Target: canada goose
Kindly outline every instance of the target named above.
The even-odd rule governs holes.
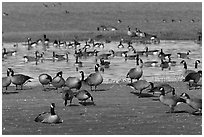
[[[4,88],[5,87],[7,91],[8,86],[11,84],[10,72],[11,71],[7,70],[7,77],[2,77],[2,88]]]
[[[145,63],[144,61],[144,66],[147,67],[154,67],[158,66],[158,61],[146,61]]]
[[[141,94],[143,90],[147,89],[151,90],[154,86],[155,85],[151,82],[147,82],[146,80],[138,80],[138,81],[131,83],[127,84],[127,86],[129,86],[135,89],[135,90],[139,90],[139,99],[141,96]]]
[[[139,51],[137,50],[133,47],[132,49],[134,54],[140,55],[144,55],[145,53],[145,51]]]
[[[58,41],[56,40],[54,40],[53,45],[54,47],[58,47]]]
[[[149,93],[153,93],[154,96],[154,93],[158,93],[156,92],[160,93],[160,88],[163,87],[165,92],[165,94],[172,92],[173,94],[173,90],[175,90],[173,87],[166,83],[161,83],[157,85],[152,88],[149,92]]]
[[[131,45],[133,43],[129,42],[128,43],[128,47],[127,47],[130,52],[131,49],[132,51],[134,47]]]
[[[139,80],[141,77],[143,73],[142,66],[143,62],[139,57],[139,55],[137,55],[136,60],[136,67],[133,68],[129,70],[129,71],[126,76],[126,78],[130,78],[132,84],[132,80],[135,79]],[[141,63],[141,65],[139,64]],[[140,63],[139,62],[140,60]]]
[[[159,52],[159,50],[149,50],[149,48],[147,47],[145,47],[145,52],[146,56],[151,55],[157,55]]]
[[[62,88],[65,84],[65,81],[63,77],[62,78],[62,73],[64,72],[61,71],[59,72],[58,72],[54,78],[53,78],[51,83],[56,89],[57,91],[58,88]]]
[[[120,50],[120,48],[124,48],[124,44],[123,46],[121,39],[120,42],[118,46],[117,46]]]
[[[179,96],[184,97],[184,99],[185,99],[187,104],[194,109],[195,109],[195,112],[193,113],[197,112],[202,113],[202,99],[196,98],[190,98],[190,97],[187,93],[183,93]]]
[[[69,88],[64,88],[61,93],[62,99],[65,101],[63,102],[65,106],[67,105],[67,101],[70,100],[70,106],[72,103],[72,101],[74,97],[74,92]]]
[[[177,53],[177,56],[180,58],[190,58],[188,56],[191,51],[189,50],[188,49],[187,53]]]
[[[83,64],[80,60],[79,62],[79,58],[78,55],[76,55],[76,59],[75,64],[76,67],[82,67],[83,65]]]
[[[105,67],[103,68],[109,68],[110,66],[110,61],[105,60],[107,61],[105,61],[102,57],[100,60],[100,65],[103,66]]]
[[[112,49],[109,51],[112,52],[113,56],[124,57],[125,57],[125,54],[129,51],[115,51]]]
[[[201,63],[200,60],[196,60],[195,63],[195,69],[199,68],[198,67],[198,64]]]
[[[35,51],[35,54],[34,52],[35,56],[29,56],[25,55],[23,56],[24,60],[25,63],[32,62],[36,62],[36,66],[37,64],[41,57],[42,59],[43,55],[44,54],[38,55],[40,53],[37,51]]]
[[[183,60],[179,63],[184,65],[184,69],[182,73],[182,74],[184,78],[190,73],[195,72],[197,71],[192,70],[188,70],[187,68],[187,64],[185,60]]]
[[[169,62],[171,66],[176,66],[176,61],[172,61],[170,56],[168,62]]]
[[[74,48],[73,42],[72,44],[69,40],[69,42],[70,43],[66,44],[66,47],[70,48],[68,49]]]
[[[93,40],[93,44],[92,42],[94,48],[104,48],[104,44],[102,43],[95,43]]]
[[[74,95],[79,101],[86,102],[87,99],[88,101],[89,97],[93,103],[93,98],[91,94],[86,90],[80,90],[75,93],[74,94]]]
[[[166,54],[162,51],[164,50],[162,48],[160,52],[158,55],[159,58],[165,60],[165,59],[169,59],[171,55],[172,54]]]
[[[201,76],[202,78],[202,71],[200,70],[197,72],[193,72],[188,74],[185,78],[184,80],[183,78],[183,82],[189,82],[189,89],[194,85],[196,85],[200,79]]]
[[[179,97],[174,95],[170,96],[165,96],[165,91],[163,87],[159,87],[161,88],[159,89],[161,93],[160,92],[160,97],[159,97],[161,104],[162,102],[165,106],[166,105],[170,107],[170,111],[166,113],[173,113],[174,112],[174,108],[177,104],[181,103],[185,103],[185,100]]]
[[[171,70],[171,62],[163,61],[163,59],[161,59],[161,62],[160,67],[162,68],[162,72],[165,68],[169,68],[167,69]]]
[[[54,109],[55,107],[55,103],[51,103],[50,110],[50,112],[43,112],[38,115],[34,120],[35,122],[39,122],[44,123],[53,124],[62,123],[63,121],[64,120],[60,120],[62,119],[56,114]]]
[[[31,77],[26,75],[20,74],[15,74],[14,76],[14,72],[13,69],[9,68],[8,67],[8,71],[12,74],[10,75],[12,84],[16,85],[16,89],[17,91],[17,86],[20,85],[21,87],[21,91],[23,89],[23,85],[28,82],[30,82],[30,79],[35,79]]]
[[[35,41],[32,42],[31,38],[27,38],[28,42],[28,50],[30,50],[30,49],[35,47],[39,44]]]
[[[95,67],[95,73],[92,73],[84,80],[86,84],[90,86],[92,92],[92,86],[95,86],[95,92],[97,87],[97,86],[101,84],[103,82],[103,78],[98,69],[99,68],[99,64],[96,64]]]
[[[81,81],[79,78],[75,77],[68,77],[65,82],[65,86],[69,87],[71,89],[76,88],[74,89],[79,90],[80,89],[82,85],[82,81],[84,81],[84,72],[82,71],[80,71],[81,77]]]
[[[39,78],[39,81],[42,85],[44,89],[45,84],[46,85],[50,85],[52,82],[52,78],[49,74],[43,73],[44,74],[40,74],[38,78]]]
[[[64,54],[56,54],[53,50],[53,62],[56,61],[61,61],[66,59],[67,61],[68,59],[68,53]]]
[[[135,37],[136,35],[136,33],[131,31],[130,28],[130,26],[127,27],[128,29],[127,35],[131,37]]]
[[[17,52],[16,50],[12,51],[7,51],[7,49],[5,48],[2,49],[3,53],[2,51],[2,56],[3,58],[9,56],[15,56]]]
[[[85,49],[90,48],[92,47],[88,44],[87,40],[86,43],[84,46]]]
[[[43,35],[44,39],[44,44],[47,45],[49,44],[49,39],[48,39],[46,34]]]

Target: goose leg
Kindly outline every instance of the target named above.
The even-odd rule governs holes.
[[[16,90],[19,90],[17,88],[17,84],[16,86]]]
[[[165,113],[174,113],[174,107],[172,106],[170,106],[170,110]]]
[[[21,90],[23,90],[23,85],[21,85]]]
[[[95,93],[96,91],[97,85],[96,87],[95,85]]]

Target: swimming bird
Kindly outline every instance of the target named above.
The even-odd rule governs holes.
[[[139,80],[142,76],[143,72],[142,67],[143,66],[143,62],[139,57],[139,55],[137,55],[136,60],[136,66],[135,67],[130,69],[126,76],[126,78],[130,78],[132,84],[132,80],[135,79]],[[140,64],[139,62],[140,60]]]
[[[144,66],[147,67],[154,67],[158,66],[158,61],[146,61],[145,63],[144,61]]]
[[[86,102],[89,98],[93,103],[93,98],[91,94],[86,90],[80,90],[76,92],[75,91],[74,95],[79,101]]]
[[[162,71],[167,68],[170,70],[171,70],[171,62],[165,61],[164,62],[162,58],[161,60],[161,62],[160,66],[162,69]]]
[[[43,73],[44,74],[40,74],[38,78],[39,78],[39,81],[42,85],[44,89],[45,84],[46,85],[50,85],[52,82],[52,78],[49,74]]]
[[[180,58],[189,58],[188,55],[189,55],[191,51],[189,50],[188,49],[187,53],[180,53],[182,52],[177,53],[177,56]]]
[[[145,52],[146,56],[151,55],[157,55],[159,52],[159,50],[149,50],[149,48],[147,47],[145,47]]]
[[[92,86],[96,87],[95,88],[95,92],[97,87],[97,86],[101,84],[103,82],[103,78],[98,69],[100,67],[99,64],[96,64],[95,67],[95,73],[92,73],[84,80],[86,84],[90,86],[92,92]]]
[[[190,97],[187,93],[183,93],[179,96],[184,97],[185,101],[186,99],[186,104],[187,104],[196,111],[192,112],[194,113],[198,112],[201,113],[202,113],[202,99],[198,98],[190,98]]]
[[[9,51],[5,48],[3,48],[2,51],[2,57],[4,58],[8,56],[15,56],[17,52],[17,50],[15,50],[11,51],[13,50]]]
[[[81,78],[80,80],[78,77],[68,77],[65,82],[65,86],[69,87],[70,89],[74,89],[79,90],[80,89],[82,85],[82,81],[84,81],[84,73],[85,72],[81,71],[80,70]]]
[[[11,71],[7,70],[7,77],[2,77],[2,88],[4,88],[5,87],[7,91],[8,85],[9,87],[11,83],[10,72]]]
[[[30,82],[30,79],[35,79],[31,77],[26,75],[20,74],[15,74],[14,76],[14,72],[13,69],[9,68],[8,67],[8,71],[12,74],[10,75],[12,84],[16,85],[16,89],[17,91],[17,86],[20,85],[21,87],[21,91],[23,89],[23,85],[27,83],[28,82]]]
[[[67,103],[68,99],[70,102],[70,106],[72,103],[72,101],[74,97],[74,92],[69,88],[64,88],[61,93],[62,99],[65,101],[63,103],[66,107]]]
[[[25,64],[26,63],[31,62],[35,62],[37,66],[38,61],[43,57],[43,54],[39,55],[39,53],[40,52],[36,51],[34,52],[35,56],[31,56],[25,55],[23,56]]]
[[[167,54],[163,52],[163,49],[161,49],[160,53],[158,55],[159,58],[163,60],[168,59],[170,58],[171,54]]]
[[[195,70],[188,70],[187,68],[187,64],[185,60],[183,60],[179,63],[184,65],[184,69],[182,73],[183,77],[185,78],[189,73],[196,72]]]
[[[104,48],[104,44],[102,43],[95,43],[93,40],[93,44],[92,42],[94,48]]]
[[[105,68],[109,68],[110,66],[110,61],[106,60],[105,61],[102,57],[100,60],[100,65],[104,67]]]
[[[65,81],[63,77],[62,76],[63,72],[61,71],[60,70],[52,80],[51,84],[56,88],[56,91],[58,88],[62,88],[65,84]]]
[[[56,61],[61,61],[66,59],[67,61],[68,59],[68,52],[65,54],[56,54],[54,50],[53,53],[53,62]]]
[[[114,58],[114,56],[122,57],[125,57],[125,54],[129,52],[125,50],[126,51],[115,51],[112,49],[108,52],[111,52]]]
[[[160,97],[159,97],[161,104],[162,102],[165,106],[166,105],[170,107],[170,110],[166,113],[174,113],[175,112],[174,109],[176,106],[177,105],[180,103],[185,103],[185,100],[175,95],[169,96],[165,96],[165,91],[163,87],[159,87],[161,88],[159,89],[161,93],[160,92]]]
[[[131,37],[136,37],[137,36],[136,33],[130,30],[130,26],[127,27],[128,29],[127,35]]]
[[[120,42],[118,46],[117,46],[120,50],[120,48],[124,48],[124,44],[123,46],[122,41],[121,39]]]
[[[135,90],[139,90],[139,96],[138,96],[140,99],[142,91],[147,89],[151,90],[154,86],[155,85],[151,82],[147,82],[146,80],[139,80],[137,81],[132,83],[128,83],[127,86],[129,86],[135,89]]]
[[[43,123],[52,124],[62,123],[63,121],[64,120],[60,120],[62,119],[56,114],[54,109],[55,107],[55,103],[51,103],[50,110],[50,112],[43,112],[38,115],[34,120],[35,122],[39,122]]]

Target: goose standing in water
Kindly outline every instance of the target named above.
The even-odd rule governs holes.
[[[93,91],[92,88],[93,85],[95,88],[95,92],[97,87],[97,86],[101,84],[103,82],[103,78],[98,69],[99,68],[99,64],[96,64],[95,67],[95,73],[92,73],[84,80],[86,84],[90,86],[91,90],[92,91]]]
[[[51,103],[50,110],[50,112],[43,112],[38,115],[34,120],[35,122],[39,122],[43,123],[52,124],[62,123],[63,121],[64,120],[60,120],[62,119],[56,114],[54,109],[55,107],[55,103]]]
[[[188,58],[186,59],[190,58],[187,56],[189,55],[191,51],[189,49],[187,53],[177,53],[177,56],[180,58]]]
[[[30,82],[30,79],[35,79],[31,77],[26,75],[20,74],[15,74],[14,76],[14,72],[13,69],[9,68],[8,69],[8,70],[11,74],[10,78],[11,76],[11,80],[12,84],[16,85],[16,89],[17,91],[17,86],[20,85],[21,87],[21,91],[23,89],[23,85],[28,82]]]
[[[135,79],[139,80],[142,76],[143,72],[142,68],[143,66],[143,62],[139,57],[139,55],[137,55],[136,58],[136,67],[129,70],[128,74],[127,72],[126,78],[130,78],[132,84],[132,80]]]

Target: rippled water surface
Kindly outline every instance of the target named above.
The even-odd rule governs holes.
[[[59,70],[63,71],[63,76],[65,79],[70,76],[80,77],[79,72],[77,72],[74,64],[75,62],[74,50],[72,49],[56,48],[52,46],[45,52],[45,56],[44,56],[47,60],[35,66],[35,62],[31,62],[25,63],[23,57],[25,55],[34,56],[34,52],[37,50],[42,53],[42,46],[39,46],[28,51],[26,45],[25,47],[22,43],[18,43],[18,47],[16,56],[6,57],[8,58],[3,59],[2,64],[2,75],[6,77],[6,71],[8,67],[12,67],[15,73],[21,73],[32,77],[35,79],[28,85],[34,85],[39,84],[38,79],[39,74],[43,73],[47,73],[54,77]],[[142,79],[145,79],[149,81],[170,81],[181,80],[181,76],[183,69],[183,65],[179,63],[182,59],[177,57],[177,52],[184,52],[186,53],[189,49],[190,51],[189,59],[185,59],[188,65],[188,69],[194,69],[194,63],[196,59],[202,60],[202,46],[198,45],[192,41],[161,41],[160,45],[147,45],[150,50],[158,49],[159,50],[162,48],[165,53],[172,53],[172,61],[176,61],[176,66],[172,66],[171,70],[166,70],[162,71],[160,67],[143,67],[143,75]],[[109,59],[111,63],[110,68],[106,69],[102,75],[104,79],[104,83],[112,82],[129,81],[126,77],[128,71],[135,66],[135,60],[129,60],[125,61],[124,57],[116,57],[116,56]],[[90,73],[94,72],[95,57],[91,57],[84,59],[78,59],[83,62],[83,67],[79,68],[79,70],[83,70],[85,73],[85,77],[89,75]],[[123,51],[127,50],[127,44],[124,44],[125,48],[121,49],[117,49],[118,42],[113,42],[109,43],[105,43],[105,48],[96,50],[100,50],[99,54],[106,53],[111,49],[118,51]],[[63,54],[69,51],[69,62],[64,61],[60,61],[52,62],[52,51],[54,51],[58,54]],[[160,62],[160,59],[155,55],[151,55],[147,57],[145,56],[139,56],[144,62],[148,61],[155,60]],[[133,46],[138,50],[145,50],[145,45],[133,43]],[[9,49],[7,50],[14,50],[13,43],[4,43],[3,46]],[[202,61],[198,68],[199,70],[202,69]],[[85,45],[85,42],[82,42],[81,46]],[[92,48],[88,50],[93,50]]]

